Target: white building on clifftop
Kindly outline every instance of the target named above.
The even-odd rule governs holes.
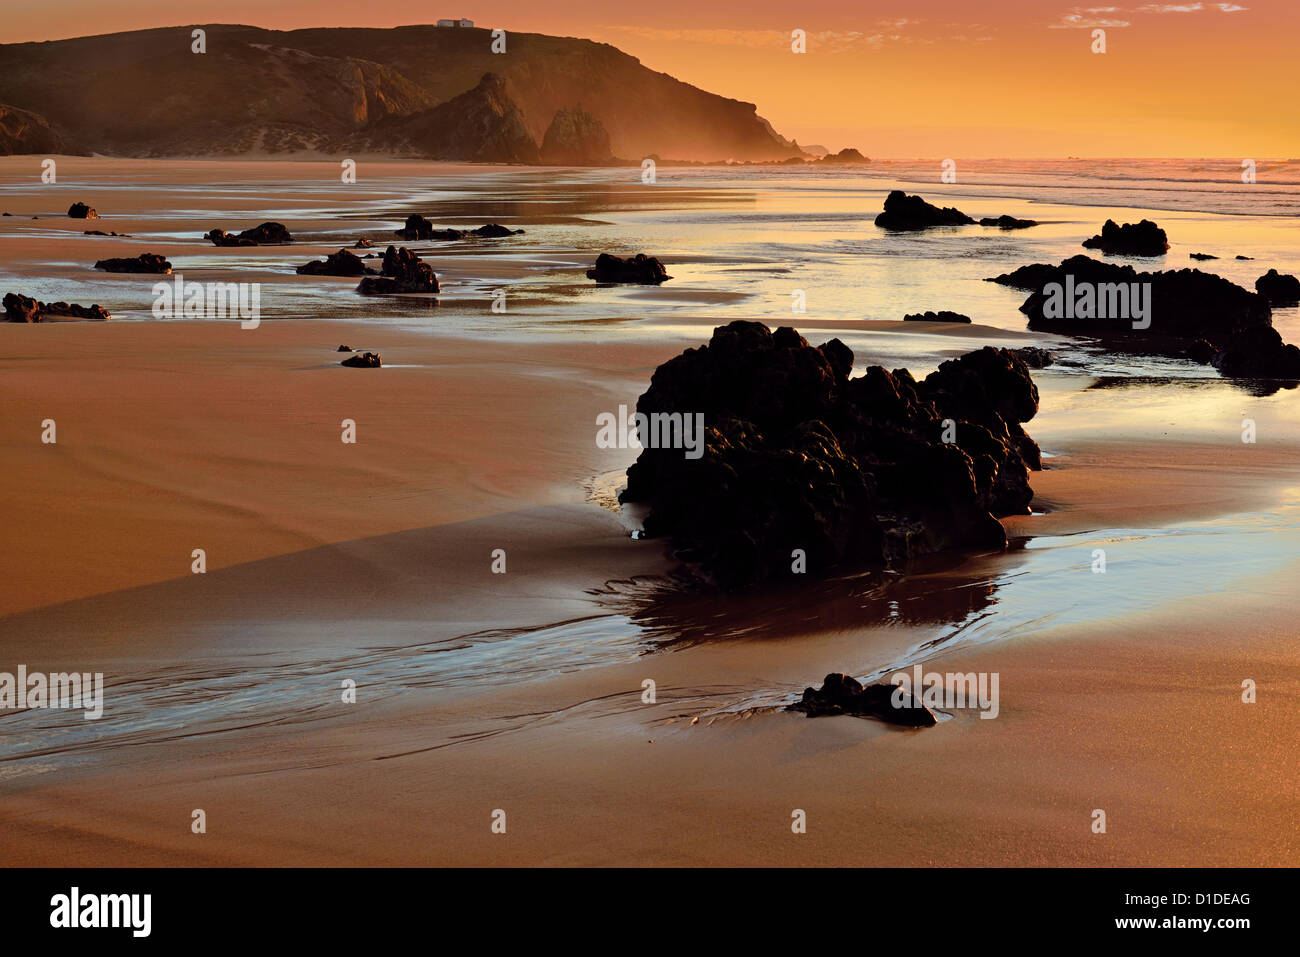
[[[474,24],[472,20],[463,18],[459,19],[448,19],[438,20],[436,25],[440,28],[473,28]]]

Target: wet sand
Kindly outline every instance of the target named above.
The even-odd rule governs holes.
[[[83,740],[0,763],[0,855],[9,864],[494,864],[805,864],[1296,863],[1291,749],[1300,676],[1285,610],[1293,567],[1254,582],[1250,591],[1152,603],[1142,615],[1108,616],[1103,596],[1090,623],[1008,634],[926,659],[927,669],[999,671],[1002,714],[991,722],[965,711],[923,733],[853,718],[809,719],[773,709],[832,669],[858,672],[906,658],[942,626],[829,616],[812,626],[793,597],[750,612],[761,628],[658,652],[644,627],[618,619],[619,585],[668,571],[657,544],[631,541],[615,516],[585,501],[584,480],[620,467],[629,453],[594,448],[594,412],[622,400],[675,345],[498,346],[347,324],[294,322],[241,331],[236,323],[0,326],[4,365],[4,496],[25,504],[3,528],[5,554],[24,556],[3,584],[5,657],[32,667],[104,668],[109,685],[102,743]],[[1294,446],[1257,447],[1250,469],[1230,468],[1231,446],[1110,441],[1061,452],[1034,483],[1047,514],[1009,521],[1010,534],[1069,535],[1088,529],[1156,526],[1277,505],[1294,476]],[[487,664],[476,680],[453,680],[428,662],[484,630],[556,626],[553,641],[584,642],[572,621],[609,620],[617,655],[548,673],[530,668],[528,645]],[[273,668],[299,669],[303,686],[267,693],[245,725],[204,734],[219,703],[200,694],[205,678],[230,674],[254,684]],[[160,734],[136,699],[167,693],[196,700],[192,723]],[[399,364],[376,372],[334,367],[336,338],[383,351]],[[1022,555],[974,556],[948,573],[967,583],[1013,571]],[[38,444],[38,417],[59,420],[58,446]],[[338,679],[358,674],[358,704],[339,703]],[[190,548],[208,546],[208,574],[189,575]],[[358,445],[339,442],[338,419],[359,421]],[[1239,702],[1242,677],[1259,682],[1259,704]],[[491,575],[491,548],[507,548],[508,573]],[[808,811],[808,835],[790,833],[791,809]],[[1108,835],[1088,831],[1096,807],[1111,815]],[[191,809],[207,811],[208,834],[189,833]],[[489,832],[493,809],[508,811],[507,835]],[[657,704],[641,703],[643,679],[657,681]],[[366,656],[389,651],[392,668]]]
[[[15,506],[0,526],[0,668],[101,670],[106,674],[105,718],[88,723],[76,712],[6,714],[0,719],[0,861],[8,864],[1294,864],[1300,661],[1290,609],[1300,529],[1299,444],[1290,393],[1255,396],[1220,382],[1091,389],[1094,380],[1064,368],[1038,372],[1042,412],[1026,428],[1051,455],[1034,480],[1036,514],[1006,521],[1014,546],[1005,554],[952,557],[903,580],[837,581],[741,600],[675,594],[664,578],[672,569],[657,543],[631,540],[622,519],[596,504],[634,451],[600,449],[594,443],[596,414],[634,403],[652,372],[717,321],[688,311],[664,321],[617,321],[618,335],[463,337],[421,317],[400,324],[349,320],[0,324],[0,493]],[[1001,676],[1000,716],[955,710],[937,728],[903,731],[858,718],[810,719],[780,710],[823,674],[839,670],[866,677],[923,661],[928,671],[997,671]],[[978,324],[949,328],[814,316],[792,318],[814,343],[834,335],[870,334],[875,351],[858,349],[858,364],[923,365],[986,343],[1057,345],[1057,339]],[[134,254],[145,249],[80,236],[80,228],[167,228],[172,219],[77,224],[67,238],[31,238],[2,223],[4,269],[34,282],[78,275],[87,256]],[[382,353],[383,370],[340,369],[341,343]],[[225,227],[253,225],[292,191],[261,199]],[[288,286],[282,271],[259,267],[240,277]],[[1239,441],[1242,415],[1258,419],[1260,442]],[[1106,548],[1111,565],[1104,576],[1089,571],[1094,548]],[[40,443],[41,420],[57,420],[57,445]],[[791,833],[791,810],[808,812],[808,834]],[[189,573],[194,548],[207,550],[207,573]],[[340,442],[341,420],[357,422],[357,444]],[[1094,808],[1107,810],[1109,831],[1089,830]],[[357,681],[357,703],[340,701],[340,682]],[[1255,680],[1257,704],[1241,703],[1242,679]],[[207,812],[207,833],[191,833],[191,811]],[[508,813],[506,835],[492,834],[492,811]],[[517,276],[522,265],[494,258],[503,276]],[[492,550],[507,555],[505,574],[492,573]],[[658,698],[643,703],[642,682],[653,679]],[[142,209],[162,194],[131,192]]]

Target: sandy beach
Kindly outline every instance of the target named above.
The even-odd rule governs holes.
[[[1035,371],[1041,413],[1026,426],[1049,457],[1033,478],[1034,514],[1007,519],[1008,552],[952,556],[904,577],[853,577],[746,597],[698,596],[672,586],[673,564],[657,541],[636,541],[609,502],[636,450],[597,448],[595,416],[637,399],[655,368],[743,310],[779,312],[814,344],[842,335],[865,365],[929,367],[982,344],[1061,346],[1061,338],[1027,332],[1001,288],[975,285],[990,317],[959,328],[887,321],[867,307],[791,318],[758,294],[732,304],[715,270],[747,266],[722,257],[685,264],[671,305],[637,314],[567,292],[571,277],[522,289],[518,301],[564,314],[553,326],[522,312],[483,335],[479,291],[585,261],[588,249],[567,243],[568,216],[527,218],[518,250],[430,252],[451,291],[436,315],[364,316],[344,280],[310,280],[280,266],[337,250],[345,234],[390,231],[397,187],[379,184],[347,225],[310,196],[295,215],[285,184],[314,166],[214,164],[163,173],[147,161],[68,160],[71,172],[138,186],[112,194],[112,220],[44,224],[58,202],[3,196],[0,245],[8,288],[118,290],[111,322],[0,324],[0,493],[12,505],[0,530],[7,571],[0,586],[0,667],[105,672],[105,718],[26,711],[0,719],[0,860],[7,865],[1223,865],[1297,865],[1294,741],[1300,733],[1300,666],[1290,602],[1300,543],[1295,392],[1255,395],[1222,381],[1138,380],[1116,388],[1094,367]],[[810,718],[781,709],[830,671],[878,678],[918,662],[933,671],[1001,674],[998,720],[958,709],[920,732],[851,717]],[[186,262],[185,277],[266,282],[270,317],[253,330],[232,321],[150,321],[140,313],[148,277],[84,277],[87,260],[148,250]],[[308,237],[290,249],[214,250],[195,241],[212,216],[169,213],[167,181],[193,184],[215,175],[266,179],[256,204],[227,206],[228,229],[279,215]],[[339,343],[384,354],[380,371],[339,368]],[[302,283],[340,300],[339,314],[313,319]],[[389,175],[452,178],[475,171],[394,163]],[[709,200],[690,190],[660,202],[686,212]],[[80,235],[83,227],[146,235],[128,242]],[[1241,443],[1241,418],[1256,420],[1261,440]],[[57,444],[41,443],[42,420],[57,421]],[[1108,550],[1106,574],[1091,572],[1094,548]],[[807,834],[791,833],[793,810],[807,811]],[[1091,832],[1093,810],[1106,810],[1108,832]],[[205,550],[206,573],[191,574],[192,550]],[[206,811],[207,833],[190,832],[195,808]],[[1257,703],[1242,703],[1242,680],[1257,683]],[[341,701],[342,680],[356,681],[356,703]],[[497,808],[509,819],[505,835],[490,829]],[[506,572],[493,573],[493,550],[505,549]],[[339,439],[350,418],[358,441]]]

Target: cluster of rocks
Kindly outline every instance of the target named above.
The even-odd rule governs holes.
[[[902,321],[933,322],[940,322],[966,324],[972,323],[970,317],[954,312],[946,310],[941,310],[937,312],[929,311],[922,313],[905,315]]]
[[[659,284],[672,278],[658,259],[639,254],[627,259],[602,252],[598,257],[594,268],[587,270],[586,274],[588,278],[605,283]]]
[[[277,222],[266,222],[236,234],[230,234],[220,229],[211,229],[204,237],[219,247],[242,247],[266,245],[279,245],[292,243],[293,239],[286,227]]]
[[[523,234],[523,229],[514,230],[496,223],[490,223],[474,229],[462,230],[451,228],[437,230],[429,220],[418,214],[413,214],[407,217],[404,227],[394,231],[396,236],[407,241],[424,240],[459,240],[471,237],[484,238],[495,238]]]
[[[702,455],[689,459],[680,448],[646,446],[629,470],[621,501],[646,503],[645,535],[669,539],[678,558],[723,588],[739,588],[791,576],[793,551],[801,549],[809,570],[819,574],[837,565],[900,566],[921,555],[952,548],[1005,548],[1006,535],[996,516],[1027,513],[1032,494],[1028,472],[1041,468],[1040,450],[1020,425],[1037,413],[1038,393],[1024,362],[1009,350],[987,347],[946,362],[919,383],[906,371],[874,367],[852,380],[853,352],[837,338],[814,348],[793,328],[770,329],[760,322],[736,321],[715,329],[709,344],[689,350],[658,367],[636,410],[651,422],[703,414]]]
[[[835,715],[848,715],[877,718],[888,722],[911,727],[929,727],[937,724],[937,719],[933,712],[918,701],[909,693],[891,684],[877,684],[864,686],[853,677],[838,673],[827,674],[820,689],[806,688],[800,700],[788,706],[786,710],[804,713],[811,717]],[[896,695],[900,698],[898,707],[893,703]]]
[[[438,293],[441,289],[431,266],[405,247],[389,246],[384,255],[380,275],[363,277],[356,291],[368,295],[407,293]]]
[[[96,262],[93,268],[115,273],[171,274],[173,268],[171,263],[161,255],[149,253],[145,253],[136,257],[103,259]]]
[[[53,303],[46,303],[15,293],[7,293],[0,304],[4,307],[6,321],[34,323],[43,321],[48,318],[63,319],[106,320],[110,318],[109,312],[97,304],[88,307],[61,301]]]
[[[1104,224],[1101,233],[1082,242],[1083,248],[1096,249],[1108,254],[1139,256],[1157,256],[1164,255],[1169,245],[1165,231],[1152,221],[1145,219],[1136,224],[1118,224],[1108,219]]]
[[[893,231],[917,231],[942,226],[976,225],[977,221],[963,212],[953,207],[938,207],[929,203],[918,195],[909,195],[900,190],[894,190],[889,193],[884,203],[884,208],[874,221],[876,226]],[[981,218],[977,224],[984,226],[993,226],[1006,230],[1026,228],[1037,225],[1036,221],[1019,219],[1006,215],[998,217]]]
[[[133,238],[128,234],[123,234],[111,231],[95,230],[85,230],[82,235],[127,238]],[[10,215],[6,213],[5,215]]]
[[[1026,314],[1030,329],[1095,337],[1115,347],[1214,364],[1225,375],[1243,377],[1300,378],[1300,350],[1284,344],[1272,324],[1272,314],[1266,290],[1275,295],[1286,295],[1300,287],[1294,278],[1271,271],[1255,283],[1259,292],[1249,291],[1219,276],[1194,269],[1145,272],[1079,255],[1057,264],[1031,264],[989,280],[1031,292],[1019,310]],[[1101,298],[1123,295],[1124,301],[1141,285],[1150,288],[1145,328],[1135,329],[1133,318],[1121,308],[1103,316],[1096,314]],[[1046,308],[1058,291],[1068,298],[1071,290],[1083,290],[1095,299],[1093,315],[1061,314]]]

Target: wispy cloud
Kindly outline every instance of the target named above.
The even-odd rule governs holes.
[[[778,48],[789,45],[792,39],[790,31],[766,30],[676,29],[622,25],[610,25],[601,29],[646,39],[755,48]],[[878,48],[890,43],[928,42],[922,38],[910,35],[905,31],[920,22],[906,17],[877,21],[867,30],[831,31],[809,31],[806,36],[808,49],[823,53],[848,52],[865,48]]]
[[[1129,16],[1136,14],[1165,14],[1192,13],[1215,10],[1225,13],[1247,12],[1247,7],[1232,2],[1204,3],[1203,2],[1166,4],[1148,3],[1131,9],[1117,6],[1091,7],[1074,7],[1061,15],[1061,22],[1049,24],[1050,29],[1070,29],[1117,28],[1130,26],[1131,22],[1114,15]]]

